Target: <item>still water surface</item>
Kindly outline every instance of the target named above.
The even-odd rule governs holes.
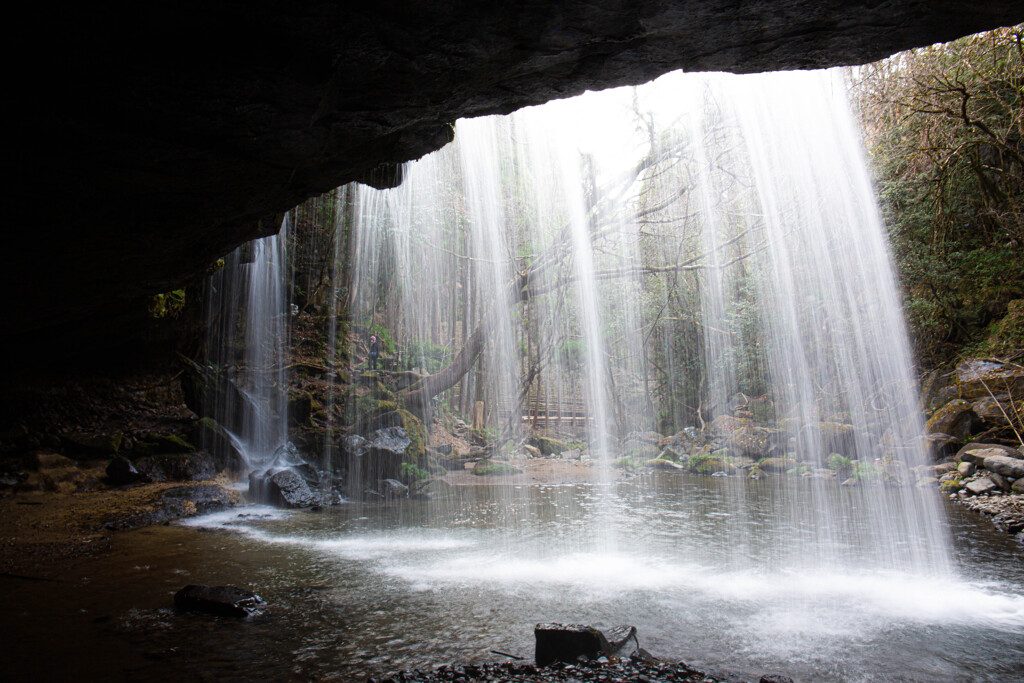
[[[851,510],[839,548],[817,548],[822,533],[811,509],[795,514],[777,500],[801,492],[731,479],[668,477],[610,484],[459,488],[443,503],[409,500],[386,505],[349,504],[319,513],[247,508],[189,521],[188,526],[152,529],[123,536],[113,556],[71,568],[77,623],[101,647],[126,650],[121,665],[128,680],[212,679],[223,680],[356,680],[402,669],[434,667],[446,663],[502,660],[492,650],[532,658],[534,623],[547,621],[638,626],[641,645],[659,657],[753,677],[771,670],[805,681],[1024,681],[1024,548],[955,506],[946,507],[955,547],[954,573],[894,569],[870,548],[857,546],[857,509]],[[232,584],[253,588],[269,602],[263,615],[242,621],[175,614],[170,607],[173,592],[187,583]],[[846,495],[832,486],[814,495]]]

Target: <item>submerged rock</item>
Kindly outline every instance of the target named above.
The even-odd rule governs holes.
[[[109,530],[125,530],[165,523],[171,520],[213,512],[238,505],[242,501],[239,492],[231,490],[212,484],[188,484],[155,492],[156,497],[147,501],[145,505],[117,512],[107,518],[102,527]]]
[[[266,604],[259,595],[250,591],[231,586],[188,585],[174,594],[174,606],[181,611],[200,612],[220,616],[244,617],[257,612],[259,607]]]

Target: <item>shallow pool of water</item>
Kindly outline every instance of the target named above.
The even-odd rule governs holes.
[[[402,669],[431,668],[445,663],[501,660],[493,650],[532,659],[534,623],[554,621],[610,626],[622,623],[638,626],[641,645],[660,657],[753,677],[772,670],[805,681],[1020,681],[1024,665],[1024,551],[1019,544],[952,505],[944,508],[954,540],[953,570],[910,572],[858,543],[858,511],[853,506],[839,542],[830,535],[827,548],[818,548],[823,533],[812,512],[778,506],[779,485],[756,487],[737,479],[666,477],[613,484],[462,488],[443,503],[410,500],[384,505],[349,504],[319,513],[247,508],[191,520],[186,526],[151,529],[121,536],[112,556],[70,567],[63,587],[28,585],[28,592],[74,588],[75,622],[97,646],[124,645],[124,677],[137,680],[207,677],[223,680],[356,679]],[[175,614],[170,607],[173,592],[187,583],[232,584],[253,588],[269,602],[263,615],[242,621]],[[47,621],[26,611],[26,627],[45,630]],[[848,496],[835,486],[814,495]]]

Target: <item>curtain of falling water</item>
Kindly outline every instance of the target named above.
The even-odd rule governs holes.
[[[577,129],[601,107],[621,105],[621,94],[590,95],[584,104],[553,103],[506,117],[459,122],[454,145],[410,165],[404,185],[388,192],[359,188],[352,320],[384,325],[407,350],[441,346],[455,352],[486,315],[496,316],[490,343],[474,369],[441,401],[468,418],[476,400],[485,401],[489,428],[516,437],[530,396],[519,381],[533,371],[532,394],[556,406],[581,398],[583,420],[553,420],[554,428],[580,427],[589,457],[604,462],[618,454],[616,437],[652,424],[655,411],[674,417],[675,425],[698,422],[694,406],[658,405],[649,400],[645,342],[653,333],[680,334],[686,321],[662,319],[670,295],[644,280],[645,269],[674,274],[676,302],[696,290],[692,324],[699,326],[700,371],[667,363],[665,381],[698,383],[707,418],[730,414],[729,398],[739,392],[769,395],[776,424],[777,455],[825,465],[834,450],[903,487],[856,485],[839,498],[819,495],[812,484],[797,497],[778,487],[778,521],[817,539],[812,545],[775,543],[765,557],[749,558],[745,539],[737,539],[733,563],[738,566],[843,566],[852,523],[871,530],[874,567],[946,570],[946,543],[935,495],[912,488],[909,470],[925,458],[913,438],[919,431],[908,347],[885,241],[856,129],[834,73],[797,73],[756,76],[674,75],[636,90],[633,121],[600,129],[600,135],[634,141],[634,155],[607,155],[600,149],[581,156]],[[530,272],[530,298],[518,305],[503,294],[513,273]],[[666,154],[639,174],[627,172],[648,152]],[[742,494],[728,504],[738,518],[748,515]],[[636,135],[639,120],[651,123],[646,135]]]
[[[287,216],[278,234],[250,242],[236,249],[224,259],[224,266],[212,276],[207,283],[206,306],[208,322],[207,363],[218,372],[221,379],[238,390],[217,391],[212,417],[230,432],[249,469],[260,469],[270,464],[279,448],[288,443],[287,420],[287,386],[284,356],[287,341],[288,319],[285,290],[287,229]]]

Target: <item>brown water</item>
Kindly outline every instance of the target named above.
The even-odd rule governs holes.
[[[464,489],[444,504],[411,501],[385,506],[348,505],[320,513],[239,509],[203,521],[212,528],[163,526],[114,536],[111,554],[68,562],[43,574],[56,582],[0,577],[6,680],[354,680],[401,669],[434,667],[444,663],[501,660],[492,650],[532,657],[532,624],[547,621],[637,625],[642,645],[661,657],[758,675],[768,670],[787,672],[798,680],[933,681],[939,680],[1020,681],[1024,667],[1024,564],[1021,546],[953,505],[946,509],[958,553],[955,576],[914,575],[883,567],[870,548],[857,547],[856,510],[852,510],[847,548],[814,553],[814,514],[801,519],[777,504],[778,485],[747,491],[739,504],[740,480],[674,477],[617,484]],[[172,593],[188,583],[232,584],[257,590],[269,603],[262,615],[240,621],[173,612]]]

